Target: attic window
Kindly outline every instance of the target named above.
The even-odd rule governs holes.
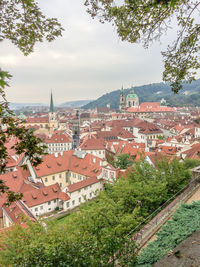
[[[13,178],[17,178],[17,175],[15,174],[13,174]]]
[[[87,166],[83,166],[82,170],[83,169],[87,169]]]
[[[59,166],[63,165],[59,162],[57,162],[57,165]]]
[[[51,168],[51,166],[47,164],[45,165],[49,168]]]
[[[47,196],[48,194],[46,190],[44,188],[42,191],[44,196]]]
[[[32,193],[32,197],[33,199],[37,199],[37,198],[36,194]]]
[[[58,192],[57,188],[53,187],[52,189],[54,193]]]
[[[73,165],[75,166],[73,167],[78,167],[80,165],[77,163]]]

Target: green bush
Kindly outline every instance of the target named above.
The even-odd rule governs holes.
[[[158,234],[156,240],[152,242],[145,248],[142,251],[138,258],[137,267],[148,267],[160,259],[167,254],[170,250],[174,249],[177,245],[183,241],[188,237],[195,231],[200,229],[200,201],[196,202],[193,202],[193,204],[183,204],[177,211],[173,216],[171,220],[167,222],[167,224],[163,226],[161,230]]]

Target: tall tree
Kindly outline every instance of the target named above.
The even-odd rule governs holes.
[[[102,22],[110,21],[116,27],[118,35],[120,36],[123,41],[127,41],[133,43],[139,42],[143,43],[144,47],[148,48],[151,43],[160,39],[162,35],[166,33],[170,28],[177,28],[177,38],[168,47],[166,51],[162,52],[165,68],[163,75],[163,80],[171,83],[172,90],[176,93],[182,88],[181,82],[185,79],[189,82],[195,79],[196,70],[200,68],[199,52],[200,48],[200,25],[199,21],[200,9],[200,1],[194,0],[124,0],[120,1],[108,0],[86,0],[84,5],[88,6],[88,11],[93,18],[98,17],[101,23]]]
[[[61,35],[63,29],[57,19],[53,18],[46,18],[44,14],[41,11],[36,1],[34,0],[0,0],[0,42],[6,39],[10,41],[21,50],[24,55],[27,55],[34,51],[34,46],[37,42],[41,42],[45,39],[50,42],[54,40],[57,37]],[[24,127],[18,126],[20,122],[15,119],[12,112],[9,108],[5,93],[5,88],[10,85],[8,83],[11,76],[8,72],[3,70],[0,67],[0,96],[1,100],[0,105],[0,117],[1,121],[0,132],[0,173],[4,173],[6,166],[6,162],[8,155],[6,145],[7,140],[12,136],[17,137],[17,142],[13,147],[16,151],[17,154],[25,153],[25,154],[32,162],[35,166],[41,163],[41,156],[44,152],[45,147],[41,145],[41,140],[33,136],[33,131],[29,130]],[[0,180],[0,192],[7,193],[8,195],[8,203],[19,197],[19,195],[12,193],[2,180]]]

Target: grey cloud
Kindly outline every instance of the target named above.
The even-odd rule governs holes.
[[[103,94],[121,87],[122,83],[125,87],[130,87],[131,84],[138,85],[161,81],[163,65],[160,50],[165,48],[166,44],[174,33],[168,37],[164,37],[164,41],[162,45],[158,44],[153,45],[149,50],[143,49],[141,45],[130,44],[119,40],[116,33],[110,24],[101,24],[96,20],[92,20],[87,13],[82,0],[71,1],[61,0],[40,0],[39,3],[43,11],[49,16],[57,17],[65,28],[64,36],[51,43],[46,42],[37,45],[33,54],[25,58],[17,49],[7,42],[1,43],[0,65],[9,70],[13,75],[13,79],[10,87],[7,93],[8,99],[13,102],[43,102],[48,103],[50,90],[53,89],[54,93],[55,102],[60,103],[67,100],[84,99],[95,99]]]

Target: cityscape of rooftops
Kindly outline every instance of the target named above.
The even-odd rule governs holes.
[[[79,1],[49,0],[12,1],[6,0],[0,3],[0,41],[1,46],[0,63],[0,121],[0,266],[92,266],[126,266],[143,267],[200,266],[199,248],[200,236],[200,109],[199,32],[200,24],[198,23],[200,2],[192,0],[187,1],[162,0],[133,1],[95,0]]]

